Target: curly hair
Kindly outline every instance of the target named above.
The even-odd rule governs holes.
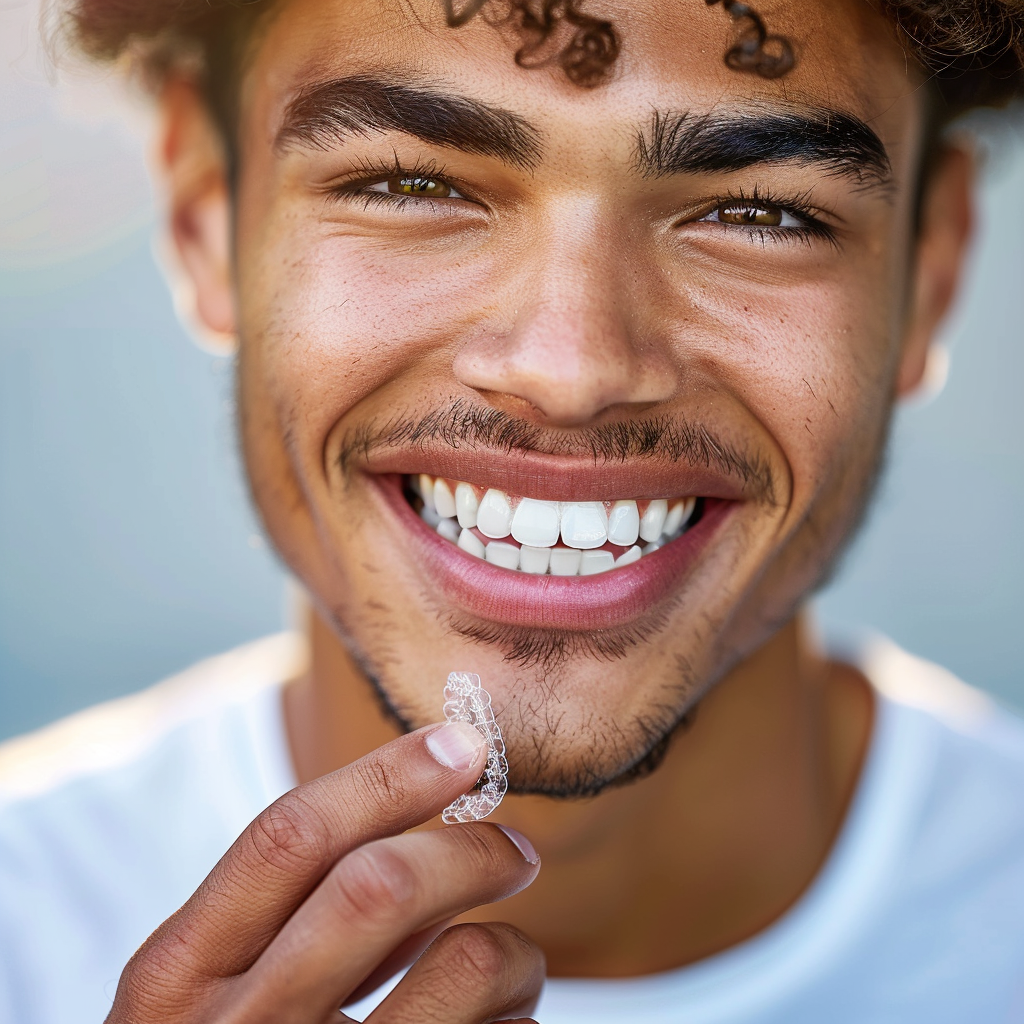
[[[61,6],[62,21],[76,47],[95,59],[113,60],[128,52],[141,53],[141,69],[156,78],[186,58],[198,66],[217,118],[230,124],[232,85],[243,45],[256,22],[276,0],[53,0]],[[877,8],[891,20],[906,50],[929,76],[946,119],[974,106],[1001,105],[1024,93],[1024,0],[872,0]],[[457,29],[479,15],[493,24],[509,25],[521,40],[514,59],[522,67],[558,65],[571,82],[585,88],[596,87],[612,73],[621,45],[614,24],[581,11],[582,0],[462,0],[440,0],[448,26]],[[723,56],[728,67],[765,78],[781,78],[797,61],[791,44],[785,37],[772,34],[755,9],[739,0],[703,0],[709,7],[720,5],[735,25],[736,40]]]

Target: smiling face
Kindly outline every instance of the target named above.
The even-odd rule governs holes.
[[[721,58],[736,36],[721,8],[692,3],[601,3],[623,42],[613,76],[594,90],[571,85],[557,68],[519,69],[508,32],[479,18],[457,31],[446,27],[436,0],[288,0],[261,27],[241,89],[233,303],[241,344],[239,393],[245,454],[256,500],[275,543],[400,717],[413,726],[436,720],[448,671],[477,671],[492,695],[507,741],[513,786],[547,793],[594,789],[644,761],[704,691],[783,624],[833,561],[867,502],[898,383],[915,378],[933,317],[916,302],[914,216],[920,121],[918,84],[882,20],[858,0],[771,4],[762,11],[771,29],[793,40],[799,63],[786,78],[771,82],[728,69]],[[200,306],[217,307],[216,284],[199,280]]]

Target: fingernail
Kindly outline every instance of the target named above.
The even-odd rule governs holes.
[[[532,865],[537,865],[540,861],[540,857],[531,843],[524,835],[513,829],[504,825],[495,823],[497,828],[501,830],[519,850],[527,862]]]
[[[458,721],[451,722],[432,732],[426,738],[426,746],[431,755],[441,764],[453,770],[461,771],[470,767],[476,759],[479,752],[486,742],[483,736],[469,722]]]

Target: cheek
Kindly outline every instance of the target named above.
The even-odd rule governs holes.
[[[697,330],[688,330],[687,346],[715,365],[715,375],[779,447],[790,474],[789,503],[794,514],[807,507],[822,491],[834,486],[858,463],[874,464],[874,440],[884,427],[891,400],[898,347],[894,311],[898,305],[899,282],[879,268],[874,270],[831,256],[838,268],[831,276],[807,274],[802,282],[778,274],[771,284],[746,282],[705,283],[688,297]]]
[[[398,383],[410,399],[444,377],[450,380],[455,347],[477,321],[493,316],[497,301],[487,284],[493,281],[494,260],[485,254],[468,255],[461,250],[420,252],[411,247],[402,253],[360,237],[324,235],[324,226],[310,221],[299,229],[267,233],[252,250],[260,255],[242,277],[243,334],[248,345],[257,349],[263,377],[284,422],[300,428],[307,441],[317,438],[322,443],[339,418],[389,384]]]

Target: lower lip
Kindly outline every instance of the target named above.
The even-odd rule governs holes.
[[[399,530],[407,539],[414,557],[425,569],[435,590],[452,604],[481,619],[513,625],[586,631],[624,625],[650,612],[675,591],[711,538],[739,503],[707,498],[701,519],[694,527],[655,553],[620,569],[585,577],[560,577],[533,575],[499,568],[468,554],[430,529],[409,505],[402,492],[402,477],[390,474],[369,477],[398,521]]]

